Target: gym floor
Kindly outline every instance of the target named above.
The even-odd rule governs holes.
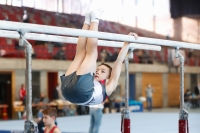
[[[151,112],[144,111],[144,112],[135,113],[131,113],[130,118],[131,116],[131,133],[178,133],[178,125],[179,113],[179,109],[175,108],[171,109],[155,109]],[[64,117],[60,117],[57,119],[58,125],[62,132],[69,133],[87,133],[89,129],[90,123],[90,115],[86,115],[82,116],[76,116]],[[121,115],[120,113],[115,113],[111,114],[104,114],[102,120],[102,124],[100,128],[100,132],[98,133],[120,133]],[[189,132],[192,133],[199,133],[200,131],[200,108],[196,109],[193,109],[187,110],[189,113]],[[3,131],[9,131],[13,132],[13,130],[18,131],[23,131],[24,127],[24,121],[22,120],[13,120],[11,121],[0,121],[0,133],[3,133]]]

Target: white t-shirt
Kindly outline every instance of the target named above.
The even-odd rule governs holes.
[[[95,109],[99,108],[97,109],[103,109],[104,107],[104,105],[103,104],[100,104],[96,105],[91,105],[88,107],[93,108],[97,108]]]
[[[94,91],[92,96],[92,100],[88,103],[86,105],[90,106],[91,105],[95,105],[102,104],[105,100],[107,96],[106,92],[105,88],[106,89],[104,85],[102,85],[99,81],[95,80],[94,81]]]

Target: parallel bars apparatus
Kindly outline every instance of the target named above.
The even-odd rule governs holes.
[[[107,40],[99,40],[97,44],[101,46],[118,47],[122,47],[123,43],[115,41],[124,41],[131,42],[129,53],[129,56],[132,54],[133,49],[139,49],[154,50],[158,51],[161,50],[161,46],[170,46],[176,48],[177,57],[181,58],[181,64],[180,85],[180,101],[179,126],[179,133],[188,133],[188,129],[186,126],[188,123],[188,113],[183,109],[184,99],[183,92],[184,94],[184,85],[183,81],[184,71],[184,64],[182,61],[184,61],[184,57],[182,57],[178,51],[179,48],[186,48],[200,50],[200,44],[194,44],[190,43],[173,41],[157,39],[141,37],[137,40],[130,36],[126,35],[117,34],[101,32],[83,30],[67,28],[51,26],[42,25],[34,24],[28,24],[16,22],[0,21],[0,37],[15,38],[20,38],[20,45],[26,47],[26,55],[27,53],[26,60],[27,60],[26,67],[26,87],[28,91],[28,96],[26,104],[27,115],[28,117],[25,123],[25,133],[30,132],[36,132],[35,126],[36,126],[32,119],[31,102],[32,94],[30,90],[32,89],[31,80],[31,55],[30,57],[31,50],[31,46],[26,39],[35,40],[39,40],[56,42],[75,43],[77,42],[77,38],[70,37],[58,36],[56,35],[75,36],[80,36],[94,38],[105,39]],[[128,105],[128,93],[129,89],[128,84],[129,79],[128,72],[128,62],[129,58],[127,56],[125,60],[126,76],[125,83],[126,91],[125,89],[126,97],[126,109],[122,113],[122,123],[124,124],[124,118],[127,118],[129,121],[127,125],[122,125],[121,130],[124,133],[130,133],[130,123]],[[152,46],[148,44],[156,45],[160,46]],[[108,40],[116,40],[114,41],[106,41]],[[127,131],[123,129],[128,128]]]

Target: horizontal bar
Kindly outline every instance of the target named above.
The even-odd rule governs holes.
[[[67,37],[54,35],[50,35],[34,33],[26,33],[24,36],[25,39],[31,40],[35,40],[46,41],[53,42],[68,43],[77,44],[78,40],[78,38],[71,37]],[[159,46],[143,44],[138,44],[132,43],[131,42],[130,47],[133,47],[135,49],[140,49],[149,50],[160,51],[161,49],[161,47]],[[123,42],[116,42],[112,41],[98,40],[98,45],[101,46],[117,47],[121,47],[123,46]],[[19,38],[20,36],[18,32],[14,31],[0,30],[0,35],[1,37],[10,38]]]
[[[68,28],[51,26],[44,25],[32,24],[16,22],[5,21],[1,20],[0,23],[0,29],[11,30],[17,30],[22,29],[26,30],[30,32],[43,33],[48,34],[74,36],[79,36],[95,38],[110,40],[121,41],[126,41],[134,43],[139,43],[156,45],[167,46],[183,48],[195,49],[200,50],[200,46],[199,44],[195,44],[183,42],[174,41],[157,39],[152,38],[140,37],[139,37],[136,41],[134,37],[126,35],[109,33],[103,32],[92,31],[77,29]]]

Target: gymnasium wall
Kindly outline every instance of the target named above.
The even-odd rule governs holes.
[[[148,83],[152,84],[155,90],[153,104],[154,107],[171,107],[176,106],[179,102],[179,74],[175,73],[168,73],[168,66],[166,65],[155,64],[151,65],[143,64],[130,64],[129,69],[130,73],[135,75],[135,96],[137,100],[141,96],[145,96],[145,89]],[[43,93],[48,96],[48,76],[47,76],[49,72],[54,72],[58,73],[56,80],[58,80],[58,84],[60,81],[59,76],[65,73],[71,62],[67,61],[45,60],[32,60],[32,66],[33,72],[39,72],[39,93]],[[18,91],[22,83],[25,83],[25,59],[10,59],[0,58],[0,63],[4,65],[0,65],[0,72],[8,72],[8,71],[12,72],[13,88],[12,87],[14,99],[12,100],[19,100],[19,96]],[[185,66],[185,88],[190,88],[191,84],[190,83],[190,74],[198,74],[196,79],[200,81],[200,67],[191,67]],[[120,86],[121,84],[121,92],[122,96],[124,93],[125,79],[124,64],[123,66],[121,75],[119,81]],[[114,63],[108,63],[112,66]]]

